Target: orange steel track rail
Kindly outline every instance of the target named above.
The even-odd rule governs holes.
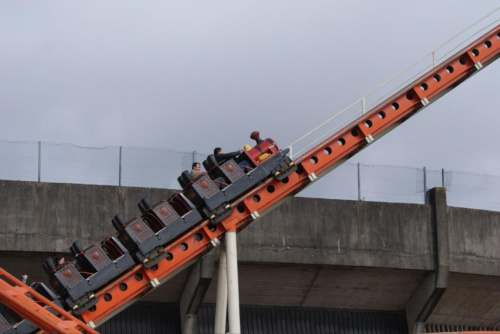
[[[348,126],[319,144],[295,161],[298,170],[281,181],[270,178],[231,204],[234,209],[233,213],[219,224],[212,226],[208,221],[204,221],[164,248],[167,257],[151,268],[145,268],[140,264],[95,293],[98,301],[95,306],[81,314],[80,318],[91,327],[98,325],[105,321],[188,266],[220,243],[226,231],[238,231],[274,208],[282,201],[296,193],[370,144],[429,104],[433,102],[482,68],[490,64],[499,57],[500,47],[500,25],[478,39],[473,43],[395,94]],[[31,315],[25,313],[27,318],[32,319]]]
[[[52,333],[83,333],[96,334],[99,333],[89,327],[78,319],[52,303],[44,297],[24,284],[20,281],[0,268],[0,302],[8,307],[37,326],[45,332]],[[58,316],[50,312],[48,307],[60,315]],[[42,306],[44,303],[47,307]]]
[[[210,225],[208,221],[202,223],[165,248],[167,258],[159,262],[157,266],[147,269],[139,265],[96,293],[98,302],[93,309],[85,311],[80,317],[87,323],[93,325],[99,324],[173,276],[217,245],[227,231],[240,230],[273,208],[281,201],[301,190],[316,179],[324,175],[360,150],[392,129],[429,104],[433,102],[482,68],[490,64],[500,56],[500,25],[495,28],[447,60],[395,94],[342,130],[330,137],[295,161],[298,170],[282,181],[270,178],[230,205],[235,209],[233,213],[216,226]]]

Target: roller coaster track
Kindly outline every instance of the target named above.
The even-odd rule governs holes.
[[[4,270],[0,269],[0,302],[7,306],[21,316],[47,332],[54,333],[98,333],[91,328],[44,297],[24,284]],[[0,332],[4,332],[9,326],[3,318],[0,321]]]
[[[280,181],[271,177],[230,204],[234,209],[232,214],[216,225],[212,225],[208,220],[201,223],[164,248],[167,257],[151,268],[146,268],[142,265],[137,265],[95,293],[98,301],[95,306],[83,312],[79,317],[83,324],[63,311],[58,309],[59,317],[55,317],[46,307],[36,307],[26,300],[26,287],[21,285],[11,278],[11,284],[1,283],[0,288],[0,302],[15,306],[15,311],[28,319],[47,332],[71,332],[67,328],[71,327],[72,332],[85,332],[94,333],[92,329],[101,324],[196,261],[213,248],[218,246],[227,231],[239,231],[278,206],[281,202],[297,193],[388,132],[451,90],[464,81],[496,60],[500,53],[500,26],[496,24],[494,28],[425,73],[372,108],[351,121],[339,131],[322,139],[295,160],[297,171]],[[55,308],[48,300],[43,300],[45,304]],[[56,322],[55,326],[48,319]]]

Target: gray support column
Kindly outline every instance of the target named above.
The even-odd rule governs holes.
[[[446,188],[434,188],[430,190],[430,202],[432,206],[432,219],[435,236],[434,240],[435,244],[435,258],[437,270],[437,287],[446,289],[448,281],[450,254],[450,243],[449,239],[450,229],[447,211],[446,194]]]
[[[446,188],[434,188],[429,191],[429,200],[432,212],[432,233],[435,262],[435,271],[426,273],[415,290],[407,303],[405,308],[409,330],[409,334],[424,333],[424,327],[426,322],[446,290],[448,282],[450,248],[449,243],[449,224],[447,212],[446,195]]]
[[[192,265],[190,273],[183,290],[180,299],[180,308],[182,332],[192,334],[197,333],[197,314],[205,296],[212,279],[214,269],[215,255],[213,251],[212,251],[201,259],[201,260]]]
[[[237,236],[235,230],[228,230],[225,235],[227,270],[228,298],[228,314],[229,332],[232,334],[241,334],[240,322],[239,285],[238,279]]]
[[[225,245],[222,245],[219,249],[219,260],[218,273],[216,305],[215,317],[214,330],[214,334],[222,334],[226,333],[227,306],[228,296],[227,273],[227,259],[226,254]]]

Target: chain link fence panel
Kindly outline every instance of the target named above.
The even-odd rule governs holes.
[[[22,142],[0,141],[0,179],[4,180],[86,184],[177,189],[181,189],[176,179],[185,170],[190,170],[193,162],[203,163],[208,154],[193,152],[180,152],[168,149],[160,149],[108,146],[103,148],[81,147],[74,145],[37,142]],[[426,200],[426,191],[435,187],[445,187],[447,191],[447,201],[450,206],[500,211],[500,176],[494,176],[463,172],[427,170],[423,168],[414,168],[383,165],[379,166],[349,163],[344,163],[299,193],[298,196],[303,197],[423,204]]]
[[[452,179],[449,190],[447,187],[447,201],[449,206],[479,209],[487,210],[500,211],[500,176],[495,176],[465,172],[450,172],[450,178]]]
[[[121,172],[120,185],[124,186],[141,187],[180,189],[177,179],[184,170],[191,170],[193,161],[200,162],[206,159],[206,155],[195,152],[182,152],[166,149],[154,149],[146,148],[122,147]]]
[[[174,183],[183,164],[183,153],[170,150],[126,147],[122,149],[122,167],[121,186],[141,187],[162,188],[169,188],[172,183]]]
[[[64,144],[42,143],[40,153],[40,181],[45,182],[71,183],[84,184],[107,185],[118,185],[119,163],[119,148],[110,146],[102,148],[81,147],[69,144]]]
[[[443,180],[442,175],[443,177],[442,171],[428,170],[426,169],[425,177],[426,176],[425,182],[425,186],[426,190],[428,190],[437,187],[443,187]]]
[[[298,197],[321,198],[335,199],[358,200],[358,190],[356,186],[358,181],[357,165],[352,163],[344,163],[336,168],[320,179],[311,184],[311,185],[297,194]]]
[[[35,181],[39,180],[38,172],[39,156],[38,158],[39,142],[20,142],[0,141],[0,178],[4,180],[12,180]]]
[[[412,203],[419,204],[424,203],[425,196],[424,187],[424,174],[423,169],[406,167],[368,165],[360,164],[360,200],[402,203]]]

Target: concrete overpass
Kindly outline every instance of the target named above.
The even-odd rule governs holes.
[[[500,328],[500,213],[446,206],[446,190],[437,188],[430,191],[429,204],[424,205],[295,198],[291,199],[269,214],[253,223],[238,235],[240,302],[245,305],[309,308],[404,311],[410,332],[422,331],[425,323]],[[172,191],[159,189],[4,181],[0,181],[0,266],[17,276],[27,272],[31,280],[47,280],[41,264],[45,257],[67,252],[73,240],[81,240],[84,246],[99,242],[107,235],[115,233],[110,220],[118,212],[128,219],[138,214],[136,203],[146,195],[152,203],[169,197]],[[193,291],[207,289],[203,303],[214,303],[217,274],[208,256],[203,265],[192,271],[186,270],[143,299],[152,302],[181,303],[181,317],[189,316],[199,304]]]

